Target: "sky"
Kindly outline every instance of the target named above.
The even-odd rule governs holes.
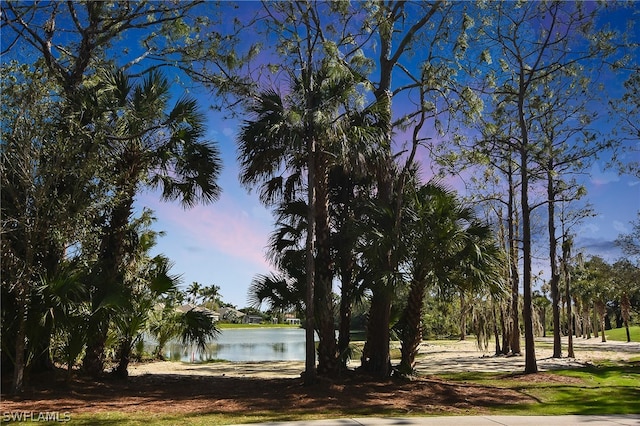
[[[269,210],[262,206],[255,191],[251,192],[238,183],[239,170],[235,139],[238,132],[239,120],[226,118],[214,111],[207,111],[208,138],[216,141],[222,153],[223,169],[219,182],[223,191],[219,200],[209,205],[200,205],[186,211],[177,203],[162,202],[158,193],[147,191],[139,194],[135,203],[139,212],[143,207],[153,209],[157,220],[153,228],[166,234],[158,240],[155,251],[169,257],[174,263],[173,272],[182,275],[182,286],[186,287],[194,281],[204,285],[218,285],[222,299],[241,308],[247,306],[247,292],[253,278],[258,274],[265,274],[273,269],[265,258],[266,245],[273,228],[273,219]],[[623,256],[613,241],[622,233],[628,233],[640,207],[640,179],[629,175],[618,175],[617,171],[605,167],[606,159],[593,162],[580,178],[587,190],[586,200],[591,204],[596,215],[584,221],[574,230],[576,237],[574,253],[581,251],[587,255],[600,255],[611,262]],[[543,242],[547,238],[542,216],[534,216],[534,232],[537,225],[539,229],[535,236],[533,274],[547,270],[546,248]],[[448,176],[444,182],[464,194],[463,180],[457,176]],[[199,97],[205,109],[210,95],[196,92],[190,93]],[[613,81],[614,86],[622,83]],[[428,168],[424,154],[423,159]]]
[[[219,200],[209,205],[199,205],[186,211],[177,203],[161,202],[159,194],[150,191],[142,192],[135,201],[137,209],[150,208],[155,212],[156,222],[153,229],[165,232],[165,236],[159,238],[155,251],[167,255],[174,263],[173,273],[181,274],[183,288],[195,281],[204,285],[218,285],[223,300],[240,308],[248,306],[248,289],[253,278],[258,274],[265,274],[273,269],[265,258],[265,252],[269,236],[273,228],[273,221],[270,211],[262,206],[255,191],[250,192],[238,183],[239,168],[236,159],[236,144],[237,122],[223,119],[211,112],[209,122],[209,136],[216,140],[222,152],[223,168],[220,181],[223,191]],[[640,210],[640,180],[628,175],[619,176],[617,172],[605,169],[603,162],[596,162],[588,172],[584,182],[588,192],[587,197],[597,215],[578,226],[575,253],[581,251],[589,255],[600,255],[612,262],[623,255],[613,242],[620,233],[631,232],[631,222]],[[533,273],[537,274],[549,268],[545,260],[539,258],[534,260]],[[446,180],[453,186],[462,190],[462,185],[453,176]],[[541,243],[533,247],[541,257],[546,249]],[[538,236],[544,239],[547,235]]]

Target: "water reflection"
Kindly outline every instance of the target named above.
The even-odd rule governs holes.
[[[246,328],[241,329],[223,329],[217,340],[208,346],[204,352],[195,347],[188,347],[178,344],[168,344],[164,356],[173,361],[196,362],[205,362],[213,360],[242,361],[302,361],[305,357],[305,330],[300,328]]]

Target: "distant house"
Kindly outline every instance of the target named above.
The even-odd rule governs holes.
[[[220,309],[219,314],[220,318],[225,321],[232,323],[242,323],[244,322],[243,318],[246,317],[244,313],[235,309],[229,307],[225,307]]]
[[[191,304],[186,304],[176,308],[176,310],[182,313],[185,313],[189,311],[193,310],[197,312],[205,312],[212,316],[214,320],[214,321],[218,322],[220,319],[220,314],[217,312],[212,311],[204,307],[196,306],[195,306]]]
[[[285,314],[284,321],[286,324],[293,325],[300,325],[301,323],[300,319],[296,317],[292,314]]]
[[[242,323],[247,324],[258,324],[262,323],[262,319],[263,320],[261,316],[248,314],[249,315],[245,315],[242,319]]]

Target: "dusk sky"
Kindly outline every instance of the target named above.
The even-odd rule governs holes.
[[[145,206],[154,210],[157,220],[154,229],[167,232],[165,236],[159,239],[156,251],[166,255],[175,262],[173,271],[182,275],[184,287],[194,281],[207,285],[215,284],[220,287],[223,300],[241,308],[247,306],[247,291],[253,277],[270,271],[271,267],[264,256],[268,238],[273,228],[273,220],[269,211],[261,205],[255,192],[250,193],[238,183],[238,169],[235,140],[237,123],[220,119],[211,112],[209,124],[210,134],[217,141],[223,153],[224,167],[220,182],[223,190],[220,200],[213,204],[184,211],[179,204],[159,201],[160,196],[151,192],[142,193],[138,198],[137,205],[140,209]],[[597,161],[584,178],[588,191],[587,200],[592,204],[597,216],[586,221],[575,230],[577,236],[575,252],[583,251],[587,255],[600,255],[612,261],[623,255],[613,243],[618,234],[631,231],[630,221],[635,220],[640,207],[640,181],[636,178],[626,175],[619,176],[615,170],[604,170],[604,161]],[[549,269],[545,259],[534,260],[533,274]],[[462,190],[459,180],[452,177],[446,181],[452,186]],[[537,255],[543,257],[546,249],[542,242],[537,244]],[[546,234],[536,236],[545,240]]]
[[[200,205],[186,211],[177,203],[162,202],[158,193],[143,191],[138,194],[136,204],[137,214],[145,207],[152,209],[157,219],[153,229],[167,233],[159,241],[154,253],[163,253],[175,263],[173,272],[182,275],[184,289],[195,280],[202,285],[219,285],[222,299],[241,308],[247,306],[247,292],[254,275],[268,273],[272,269],[265,257],[266,246],[273,227],[273,219],[269,210],[262,206],[255,191],[251,193],[238,182],[239,170],[235,140],[239,130],[239,119],[226,119],[220,114],[209,109],[212,95],[202,88],[192,87],[188,93],[200,101],[202,111],[207,113],[208,138],[217,142],[222,154],[223,169],[219,183],[223,190],[221,198],[211,205]],[[613,242],[619,234],[629,232],[640,208],[640,180],[630,175],[619,175],[617,170],[604,167],[608,159],[606,154],[579,177],[588,190],[586,201],[590,202],[597,215],[585,221],[574,231],[577,236],[574,253],[581,251],[586,255],[601,255],[611,262],[623,256]],[[534,273],[548,269],[545,242],[544,216],[538,216],[538,228],[534,220]],[[450,175],[445,177],[445,183],[465,195],[464,177]],[[431,176],[427,152],[420,152],[418,156],[422,163],[423,179],[427,179]],[[250,13],[252,7],[260,7],[259,2],[241,2],[240,13]],[[620,90],[623,81],[613,81],[609,77],[607,90]],[[120,45],[117,59],[125,63],[129,60]],[[134,49],[138,41],[124,38],[121,42]],[[177,84],[175,88],[176,101],[185,91]],[[635,27],[635,42],[640,41],[639,29]],[[640,3],[635,3],[636,13],[640,8]],[[11,54],[21,59],[19,51]],[[270,60],[274,60],[272,52],[267,54]],[[398,146],[405,142],[397,139]],[[129,52],[134,58],[136,52]],[[640,155],[637,149],[633,155]]]
[[[175,263],[173,272],[181,275],[184,289],[194,281],[204,285],[218,285],[224,301],[229,302],[240,308],[247,306],[247,291],[254,276],[271,272],[271,267],[265,257],[266,246],[273,227],[272,213],[261,204],[256,191],[250,192],[238,183],[239,169],[237,160],[236,139],[242,117],[230,119],[210,108],[214,96],[205,89],[189,83],[184,75],[180,79],[185,85],[175,84],[172,90],[176,100],[186,93],[196,98],[207,117],[208,139],[216,142],[222,153],[223,168],[219,183],[222,188],[221,198],[215,203],[184,210],[179,203],[161,202],[159,194],[148,190],[139,192],[136,202],[137,215],[145,207],[152,209],[157,219],[153,229],[165,232],[165,236],[159,238],[155,253],[163,253]],[[616,169],[606,167],[611,153],[605,154],[576,177],[588,189],[584,201],[591,204],[596,216],[586,220],[573,230],[576,237],[574,253],[583,252],[586,256],[599,255],[610,261],[614,261],[623,255],[613,242],[621,233],[631,232],[631,221],[636,220],[640,205],[640,180],[635,175],[619,175]],[[540,207],[535,213],[533,226],[534,238],[534,275],[547,270],[546,247],[545,207]],[[214,9],[214,3],[204,2],[202,13],[220,13],[223,18],[221,31],[229,30],[234,25],[231,16],[249,17],[261,6],[261,2],[240,2],[240,8],[234,9],[232,3],[222,2],[221,10]],[[109,54],[120,64],[127,63],[140,55],[140,34],[126,33],[112,48]],[[607,92],[619,97],[627,75],[617,81],[612,75],[601,76]],[[629,15],[629,9],[619,9],[606,16],[613,28],[624,29]],[[467,195],[464,182],[468,180],[468,175],[459,176],[450,174],[443,181],[462,195]],[[13,59],[24,61],[34,53],[28,45],[24,45],[3,56],[2,61]],[[428,152],[418,151],[423,180],[428,180],[432,175]],[[261,61],[278,62],[279,58],[268,45],[261,54]],[[626,152],[627,160],[640,161],[640,142],[632,141],[628,145],[637,147],[633,154]],[[246,48],[252,39],[245,40],[246,34],[255,37],[258,33],[252,29],[239,38],[241,48]],[[603,119],[602,126],[611,126],[606,121],[607,109],[598,106],[598,113]],[[640,44],[640,28],[636,25],[632,32],[633,41]],[[394,141],[397,153],[405,141],[400,133]],[[60,18],[58,29],[66,25],[73,29],[72,21]],[[402,110],[403,104],[394,98],[394,112]],[[636,16],[640,13],[640,3],[631,3]],[[411,52],[415,62],[424,58],[417,52]],[[396,83],[407,76],[400,73],[394,76]],[[63,43],[68,42],[66,32],[60,31]],[[448,135],[436,137],[446,144]],[[435,130],[426,130],[428,136],[434,136]],[[233,15],[226,13],[225,7],[232,8]],[[138,65],[143,68],[147,66],[145,61]],[[274,39],[266,44],[274,44]]]

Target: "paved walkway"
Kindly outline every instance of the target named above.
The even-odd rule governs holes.
[[[623,416],[609,415],[596,415],[590,416],[572,415],[564,416],[456,416],[434,417],[362,418],[350,418],[308,421],[262,423],[261,426],[302,426],[306,425],[317,426],[358,426],[365,425],[369,426],[414,425],[459,426],[537,426],[541,425],[554,426],[587,425],[591,426],[640,425],[640,415],[627,415]]]

